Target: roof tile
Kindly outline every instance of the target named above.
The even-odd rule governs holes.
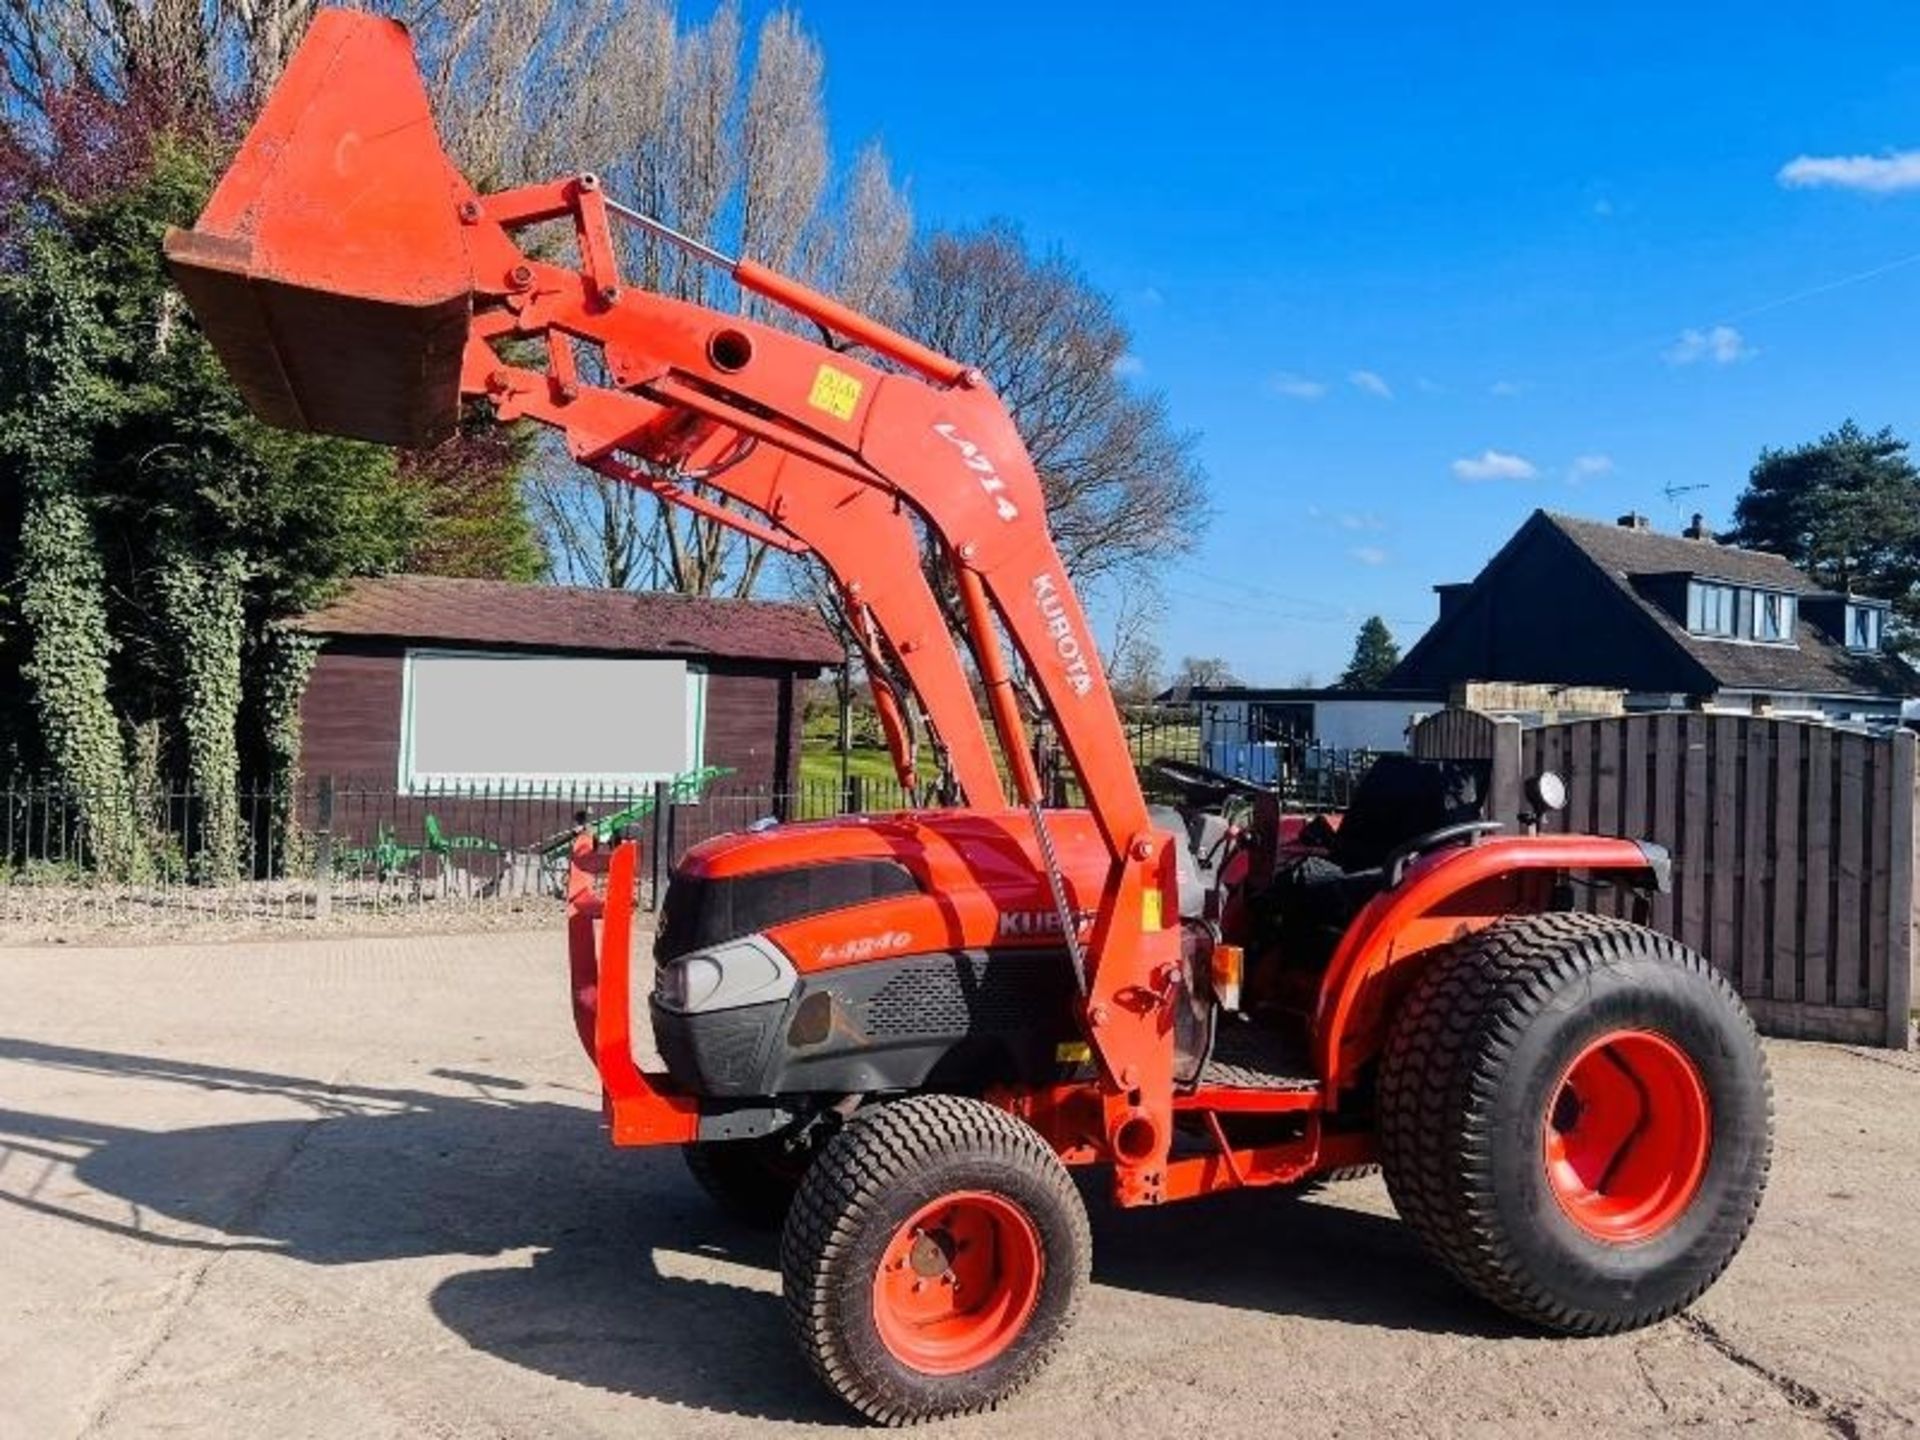
[[[402,575],[354,580],[334,602],[301,618],[297,627],[318,635],[371,637],[464,644],[648,654],[682,654],[791,662],[821,666],[840,664],[844,649],[818,615],[807,606],[790,603],[690,597],[677,594],[521,584],[490,580]]]
[[[1640,592],[1632,582],[1634,576],[1683,573],[1742,586],[1812,597],[1829,593],[1782,556],[1546,512],[1543,516],[1614,580],[1624,595],[1641,608],[1725,689],[1833,695],[1907,696],[1920,691],[1920,676],[1896,656],[1850,652],[1801,614],[1792,645],[1755,644],[1694,636],[1662,606]]]

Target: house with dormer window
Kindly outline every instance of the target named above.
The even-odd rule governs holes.
[[[1890,605],[1883,600],[1826,590],[1780,556],[1718,544],[1699,516],[1679,535],[1658,533],[1638,514],[1607,524],[1537,510],[1471,583],[1438,585],[1439,617],[1385,682],[1400,689],[1446,689],[1473,681],[1603,687],[1625,691],[1629,710],[1681,709],[1805,716],[1857,723],[1897,723],[1906,702],[1920,696],[1920,674],[1886,648]]]

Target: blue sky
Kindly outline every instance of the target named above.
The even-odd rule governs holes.
[[[1197,553],[1169,570],[1159,641],[1166,655],[1220,654],[1255,683],[1337,674],[1361,617],[1378,611],[1408,644],[1433,616],[1432,584],[1469,577],[1534,507],[1608,517],[1633,508],[1676,530],[1695,508],[1723,521],[1759,448],[1808,440],[1849,416],[1920,436],[1913,411],[1920,380],[1920,165],[1884,158],[1920,146],[1920,8],[1892,5],[1759,5],[1443,6],[870,5],[838,0],[802,12],[824,47],[836,147],[883,139],[924,227],[1010,216],[1038,243],[1059,246],[1124,305],[1143,381],[1164,390],[1177,423],[1199,430],[1216,512]],[[1666,486],[1706,486],[1668,500]]]

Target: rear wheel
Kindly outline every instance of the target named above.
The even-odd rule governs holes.
[[[786,1302],[802,1348],[825,1383],[858,1411],[882,1423],[899,1424],[990,1409],[1034,1378],[1064,1339],[1088,1279],[1091,1246],[1084,1205],[1065,1167],[1034,1129],[979,1100],[929,1094],[882,1107],[830,1139],[800,1188],[784,1230],[781,1256]]]
[[[1665,936],[1609,917],[1556,913],[1503,920],[1438,954],[1402,1004],[1383,1062],[1380,1087],[1380,1154],[1395,1207],[1448,1269],[1481,1295],[1530,1321],[1573,1333],[1608,1333],[1651,1323],[1684,1308],[1719,1276],[1744,1241],[1764,1190],[1771,1154],[1771,1094],[1764,1058],[1751,1022],[1733,989],[1701,956]]]

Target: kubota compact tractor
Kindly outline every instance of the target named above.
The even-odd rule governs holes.
[[[1629,839],[1504,833],[1476,816],[1471,769],[1383,760],[1339,824],[1283,816],[1272,796],[1197,767],[1172,767],[1186,804],[1149,808],[1078,599],[1049,535],[1040,485],[1014,426],[982,375],[749,260],[733,260],[614,201],[592,173],[482,195],[442,153],[405,30],[367,14],[319,15],[194,229],[168,237],[173,274],[252,407],[271,423],[401,445],[428,446],[454,431],[464,399],[556,429],[581,465],[825,565],[859,634],[903,780],[917,696],[965,804],[756,830],[697,846],[675,868],[658,933],[649,1010],[664,1074],[635,1063],[630,945],[636,850],[583,835],[574,854],[569,941],[574,1014],[601,1079],[614,1144],[682,1146],[702,1183],[737,1213],[779,1221],[785,1296],[800,1343],[824,1382],[867,1416],[892,1423],[992,1406],[1034,1376],[1061,1342],[1089,1279],[1089,1224],[1071,1167],[1100,1168],[1120,1206],[1156,1205],[1246,1186],[1290,1187],[1378,1161],[1397,1208],[1443,1265],[1488,1299],[1543,1327],[1591,1335],[1645,1324],[1685,1307],[1727,1266],[1753,1221],[1770,1161],[1771,1100],[1763,1057],[1740,1000],[1703,958],[1641,926],[1572,908],[1581,886],[1643,894],[1668,883],[1665,853]],[[639,288],[620,274],[614,224],[633,224],[814,330],[820,338]],[[1026,737],[1023,684],[1044,711],[1086,795],[1085,809],[1045,809]],[[926,541],[946,559],[972,674],[920,563]],[[576,255],[522,249],[517,233],[552,221],[571,229]],[[972,687],[981,681],[1009,795]]]

